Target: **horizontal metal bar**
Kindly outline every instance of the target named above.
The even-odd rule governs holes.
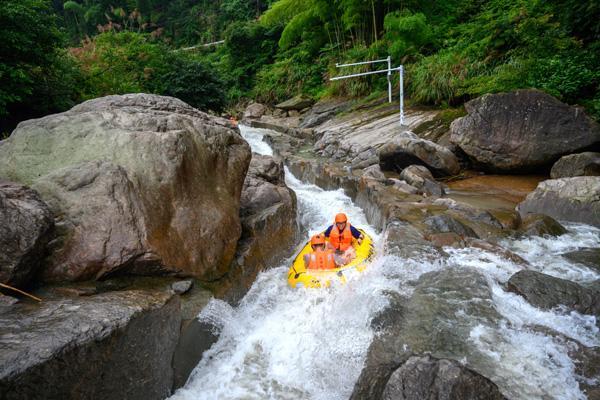
[[[338,77],[330,78],[330,81],[332,81],[344,79],[361,76],[377,74],[383,73],[387,73],[390,71],[399,71],[400,67],[396,68],[382,70],[372,71],[367,72],[359,73],[343,76]]]
[[[386,62],[389,60],[387,58],[385,59],[371,61],[359,62],[355,63],[343,64],[336,63],[336,67],[342,67],[353,66],[369,64],[375,63]]]

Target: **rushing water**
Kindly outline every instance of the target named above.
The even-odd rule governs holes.
[[[262,272],[239,305],[233,308],[223,301],[212,300],[199,317],[220,328],[219,341],[206,352],[185,386],[172,395],[175,399],[348,399],[359,375],[374,334],[370,325],[372,318],[388,305],[387,291],[395,291],[407,296],[412,292],[414,283],[422,274],[445,268],[473,268],[484,276],[489,287],[494,309],[502,318],[491,323],[463,311],[466,304],[457,305],[456,315],[469,330],[465,339],[472,348],[473,359],[510,399],[585,399],[576,379],[574,362],[566,354],[580,343],[589,346],[600,346],[595,318],[561,310],[543,311],[532,306],[519,296],[505,291],[504,284],[520,267],[494,254],[477,249],[446,249],[450,256],[447,260],[431,262],[383,255],[380,236],[367,222],[364,214],[341,190],[329,191],[301,182],[286,170],[287,185],[297,193],[300,222],[310,234],[323,229],[338,211],[346,211],[351,222],[373,235],[379,255],[365,273],[345,285],[324,290],[292,289],[287,286],[286,275],[291,258],[280,266]],[[600,230],[582,225],[569,225],[569,234],[560,238],[536,238],[508,241],[503,244],[532,263],[533,268],[552,275],[581,282],[588,282],[600,278],[596,272],[562,259],[558,254],[582,247],[600,247]],[[256,153],[272,154],[272,149],[262,141],[263,130],[241,127],[243,135]]]

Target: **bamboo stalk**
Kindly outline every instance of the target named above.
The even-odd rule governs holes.
[[[6,288],[12,290],[29,297],[39,302],[42,302],[42,299],[39,298],[21,290],[11,286],[1,283],[0,282],[0,287]]]

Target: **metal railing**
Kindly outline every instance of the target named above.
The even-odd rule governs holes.
[[[404,73],[403,68],[403,64],[395,68],[391,68],[391,57],[389,56],[385,59],[343,64],[336,63],[336,67],[340,68],[361,65],[373,64],[378,63],[387,62],[389,68],[382,70],[378,70],[365,72],[330,78],[330,81],[334,81],[339,80],[357,77],[378,74],[383,73],[387,73],[388,87],[388,101],[392,103],[392,87],[391,76],[393,71],[398,71],[399,75],[399,99],[400,125],[404,125],[404,103],[403,98],[404,94],[403,87],[403,77]]]

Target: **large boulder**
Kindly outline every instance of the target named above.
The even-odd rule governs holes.
[[[257,119],[261,118],[267,112],[267,108],[265,105],[258,103],[251,103],[246,109],[244,112],[243,118],[244,120]]]
[[[499,171],[514,171],[531,170],[540,166],[545,166],[557,160],[560,156],[584,149],[600,141],[600,126],[585,114],[582,109],[564,104],[553,97],[537,90],[520,90],[508,93],[489,94],[467,102],[465,106],[468,115],[454,121],[451,125],[451,141],[456,144],[475,161],[492,170]]]
[[[583,314],[589,314],[600,316],[600,292],[591,288],[585,287],[573,282],[530,270],[522,270],[511,276],[508,282],[508,288],[509,290],[522,296],[534,306],[544,309],[550,309],[562,305],[571,310],[577,311]]]
[[[303,95],[299,95],[294,97],[276,105],[275,107],[279,109],[287,111],[294,110],[302,110],[306,108],[311,106],[315,102],[310,97]]]
[[[457,174],[460,170],[460,166],[457,158],[450,150],[425,139],[421,139],[413,135],[406,134],[386,144],[380,148],[378,153],[380,166],[384,170],[401,172],[405,168],[411,165],[422,165],[428,168],[436,175],[440,176]]]
[[[0,283],[21,287],[26,285],[36,273],[45,254],[47,244],[50,239],[53,225],[53,219],[48,205],[42,201],[38,193],[22,185],[11,182],[0,181]]]
[[[583,153],[567,155],[559,159],[553,166],[550,173],[552,179],[567,177],[584,176],[600,176],[600,153],[592,152],[583,152]]]
[[[438,359],[427,355],[423,356],[412,356],[400,367],[394,371],[386,385],[381,398],[385,400],[435,400],[439,399],[450,400],[501,400],[506,399],[500,392],[496,384],[480,374],[469,369],[454,360]]]
[[[52,280],[77,280],[101,277],[116,271],[146,273],[166,271],[212,280],[223,276],[229,268],[241,231],[239,216],[240,194],[251,154],[248,145],[226,120],[209,116],[174,98],[143,94],[110,96],[85,102],[63,113],[21,123],[0,148],[0,175],[36,187],[50,204],[57,219],[58,238],[53,244],[54,253],[50,260],[47,277]]]
[[[563,220],[586,223],[591,225],[600,226],[600,177],[574,177],[549,180],[544,181],[538,184],[537,188],[527,196],[525,200],[518,205],[517,209],[522,216],[531,213],[545,214],[559,220]]]
[[[400,177],[410,185],[419,189],[428,195],[441,196],[445,193],[443,186],[440,183],[436,182],[434,178],[428,169],[421,165],[410,165],[402,170]]]
[[[242,222],[242,236],[239,242],[232,269],[229,275],[233,290],[227,296],[230,301],[237,301],[243,296],[253,283],[258,273],[267,267],[277,265],[277,262],[290,256],[296,245],[296,240],[298,235],[296,194],[285,185],[283,162],[270,156],[253,153],[251,162],[242,192],[240,213]]]
[[[0,397],[13,400],[56,399],[163,399],[171,393],[173,382],[172,357],[179,335],[181,317],[179,297],[162,290],[151,289],[147,290],[128,290],[74,298],[57,298],[46,295],[40,306],[31,308],[24,303],[4,312],[0,308],[0,346],[3,350],[0,354]]]
[[[522,220],[520,228],[520,231],[526,235],[535,236],[559,236],[568,232],[558,221],[557,221],[551,217],[541,214],[527,214]]]

